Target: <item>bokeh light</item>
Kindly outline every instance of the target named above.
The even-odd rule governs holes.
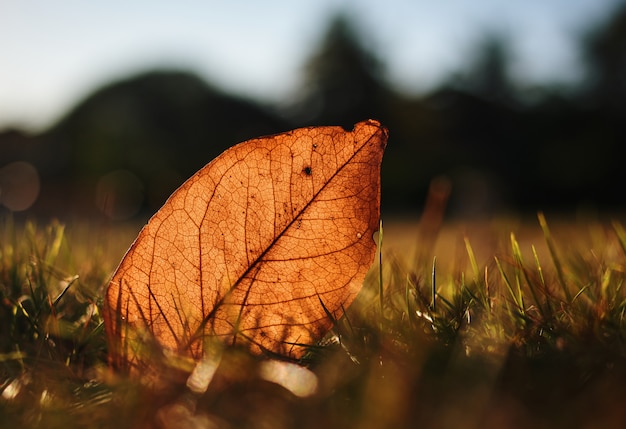
[[[102,213],[114,220],[124,220],[130,218],[138,213],[144,200],[144,188],[142,183],[136,175],[127,170],[118,170],[107,173],[99,178],[96,188],[96,204]]]
[[[10,210],[15,212],[27,210],[36,202],[40,189],[40,181],[38,171],[32,164],[22,161],[18,161],[8,164],[0,169],[0,203]]]

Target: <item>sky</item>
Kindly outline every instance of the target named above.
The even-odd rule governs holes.
[[[577,37],[607,15],[622,0],[439,0],[266,0],[258,2],[239,0],[185,0],[180,2],[149,0],[121,1],[43,0],[0,0],[0,131],[11,126],[39,132],[54,123],[70,108],[95,89],[112,81],[155,68],[186,69],[197,73],[212,84],[235,94],[271,103],[283,100],[297,90],[302,66],[315,49],[331,16],[338,11],[349,11],[366,42],[387,65],[388,78],[399,91],[416,94],[428,90],[468,62],[468,57],[485,32],[505,32],[514,50],[514,74],[522,83],[571,82],[582,77],[582,67],[577,50]]]

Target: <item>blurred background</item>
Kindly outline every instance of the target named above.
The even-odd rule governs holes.
[[[623,210],[626,173],[622,151],[626,141],[626,2],[615,0],[471,0],[426,1],[422,0],[359,1],[322,0],[246,2],[188,1],[184,3],[113,0],[98,2],[24,0],[0,3],[0,210],[22,216],[127,220],[152,215],[178,185],[228,147],[246,139],[308,125],[341,125],[348,128],[360,120],[376,118],[390,129],[390,139],[383,163],[383,213],[420,212],[432,183],[451,189],[448,215],[486,218],[504,213],[549,210],[562,212]]]

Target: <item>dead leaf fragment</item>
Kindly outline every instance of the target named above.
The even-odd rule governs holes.
[[[245,344],[253,352],[269,351],[297,359],[303,354],[306,346],[321,338],[330,328],[332,323],[323,307],[338,317],[356,296],[375,253],[373,234],[378,227],[380,199],[380,167],[388,133],[376,120],[357,123],[351,133],[339,127],[312,127],[248,141],[230,148],[187,180],[168,200],[141,231],[114,274],[106,292],[104,317],[112,364],[123,369],[145,365],[147,339],[168,352],[199,359],[207,340],[218,338],[227,343]]]

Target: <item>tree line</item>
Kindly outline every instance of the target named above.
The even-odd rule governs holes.
[[[307,125],[341,125],[347,128],[366,118],[376,118],[390,129],[389,145],[382,165],[383,205],[387,211],[420,209],[432,179],[443,178],[451,184],[450,214],[484,216],[503,211],[570,210],[585,206],[610,210],[623,209],[626,174],[621,156],[626,136],[626,5],[622,5],[607,19],[580,36],[580,48],[587,65],[587,78],[579,85],[567,87],[521,88],[511,76],[510,48],[505,35],[488,33],[464,69],[425,95],[401,94],[386,78],[384,61],[366,46],[348,14],[339,14],[330,23],[324,36],[304,66],[302,87],[296,97],[278,107],[235,96],[216,88],[189,71],[173,70],[149,71],[102,87],[79,103],[51,128],[34,136],[12,129],[0,133],[0,167],[22,160],[35,167],[39,176],[38,198],[26,212],[46,216],[109,216],[118,220],[154,212],[183,180],[231,145],[250,138]],[[0,173],[0,200],[7,210],[10,181]]]

